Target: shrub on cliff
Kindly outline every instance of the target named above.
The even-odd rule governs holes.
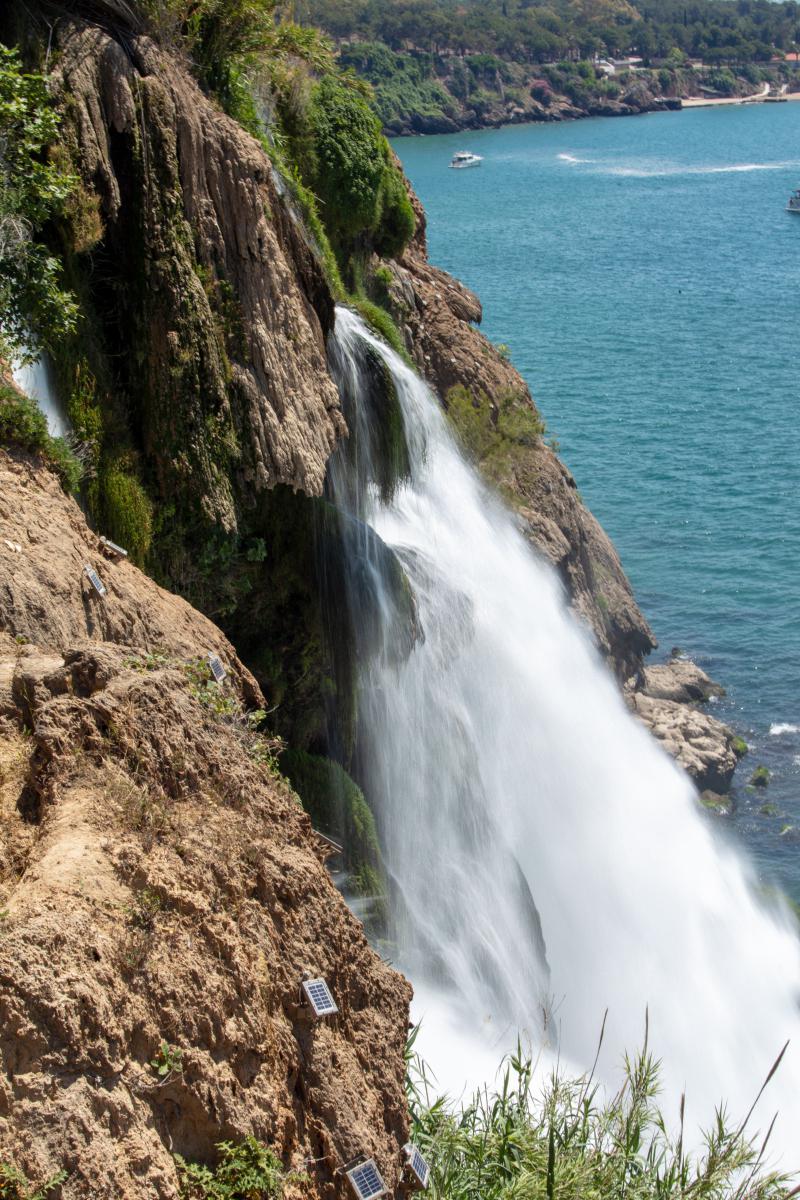
[[[321,202],[324,223],[342,258],[346,258],[356,242],[366,237],[379,254],[391,256],[401,252],[414,233],[414,215],[399,170],[393,161],[378,119],[371,106],[368,91],[351,76],[327,74],[315,85],[308,114],[305,145],[299,156],[299,166],[302,174]]]
[[[59,476],[65,489],[70,492],[76,491],[80,483],[83,467],[65,439],[52,437],[49,432],[46,418],[32,399],[19,393],[11,387],[0,385],[0,446],[16,446],[33,453],[39,453],[53,468]]]
[[[74,327],[78,312],[73,298],[62,286],[60,262],[36,239],[47,223],[61,212],[77,181],[46,157],[46,150],[57,138],[59,123],[42,76],[23,72],[18,52],[0,45],[0,357],[34,357],[29,347],[33,337],[43,346],[51,346]]]

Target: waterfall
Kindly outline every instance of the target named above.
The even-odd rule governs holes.
[[[47,355],[43,354],[30,363],[12,365],[12,376],[19,389],[34,400],[46,418],[49,432],[54,437],[64,437],[71,431],[65,408],[58,395],[53,367]]]
[[[797,1162],[800,1124],[800,943],[787,914],[759,899],[749,865],[699,811],[691,783],[629,714],[614,681],[570,612],[556,575],[527,547],[510,514],[490,495],[458,452],[436,399],[422,381],[349,310],[338,309],[330,365],[339,385],[354,444],[338,453],[329,476],[334,500],[380,537],[402,562],[414,596],[419,631],[410,653],[401,657],[374,649],[360,664],[358,773],[376,815],[391,886],[393,958],[416,986],[423,1053],[444,1084],[457,1088],[524,1037],[535,1050],[546,1045],[579,1071],[591,1066],[605,1009],[609,1009],[599,1071],[614,1086],[624,1051],[639,1048],[648,1012],[651,1046],[662,1060],[666,1113],[675,1116],[684,1087],[689,1118],[709,1123],[720,1100],[743,1117],[787,1037],[793,1042],[755,1115],[762,1129],[780,1108],[773,1144]],[[377,362],[390,375],[409,447],[405,478],[394,490],[376,484],[380,413],[367,392]],[[390,622],[397,612],[378,578],[379,609]]]

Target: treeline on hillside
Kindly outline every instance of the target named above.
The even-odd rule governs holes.
[[[620,56],[636,53],[648,63],[677,52],[711,63],[767,62],[775,54],[795,50],[800,40],[800,6],[792,0],[783,3],[761,0],[641,0],[635,7],[626,0],[483,0],[298,0],[294,10],[298,19],[319,26],[339,41],[381,42],[392,50],[420,50],[439,55],[486,54],[519,63],[546,63],[566,59],[587,59],[595,55]]]

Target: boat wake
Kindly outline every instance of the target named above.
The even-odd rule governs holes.
[[[697,176],[783,170],[800,167],[800,160],[785,160],[775,162],[693,166],[671,163],[636,165],[601,166],[591,173],[596,174],[617,177],[644,178],[654,178],[678,176]]]

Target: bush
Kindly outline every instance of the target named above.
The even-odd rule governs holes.
[[[33,400],[6,386],[0,386],[0,445],[14,445],[33,453],[38,453],[57,473],[66,491],[77,492],[82,476],[83,466],[64,438],[54,438],[49,433],[46,418]]]
[[[415,216],[402,175],[390,158],[388,144],[384,142],[386,161],[382,183],[381,210],[379,224],[374,242],[374,247],[379,256],[390,258],[399,257],[413,236],[416,228]]]
[[[448,417],[467,456],[479,465],[488,464],[500,467],[514,458],[518,448],[532,448],[538,443],[544,431],[544,425],[536,410],[525,397],[511,392],[503,394],[494,405],[485,392],[480,392],[476,395],[458,384],[447,393],[446,404]]]
[[[131,561],[144,567],[151,544],[153,531],[153,506],[141,483],[126,463],[117,461],[101,468],[99,479],[99,516],[107,536],[127,550]]]
[[[215,1169],[196,1163],[189,1163],[179,1155],[175,1155],[182,1200],[270,1200],[281,1197],[286,1177],[279,1159],[269,1149],[251,1135],[238,1144],[222,1142],[216,1146],[221,1158]]]
[[[46,161],[45,150],[57,137],[59,121],[51,103],[43,76],[23,73],[17,52],[0,45],[0,242],[0,356],[31,358],[30,342],[35,339],[41,347],[51,348],[76,325],[77,307],[71,294],[61,287],[61,265],[35,238],[49,220],[61,212],[78,181],[56,164]]]

